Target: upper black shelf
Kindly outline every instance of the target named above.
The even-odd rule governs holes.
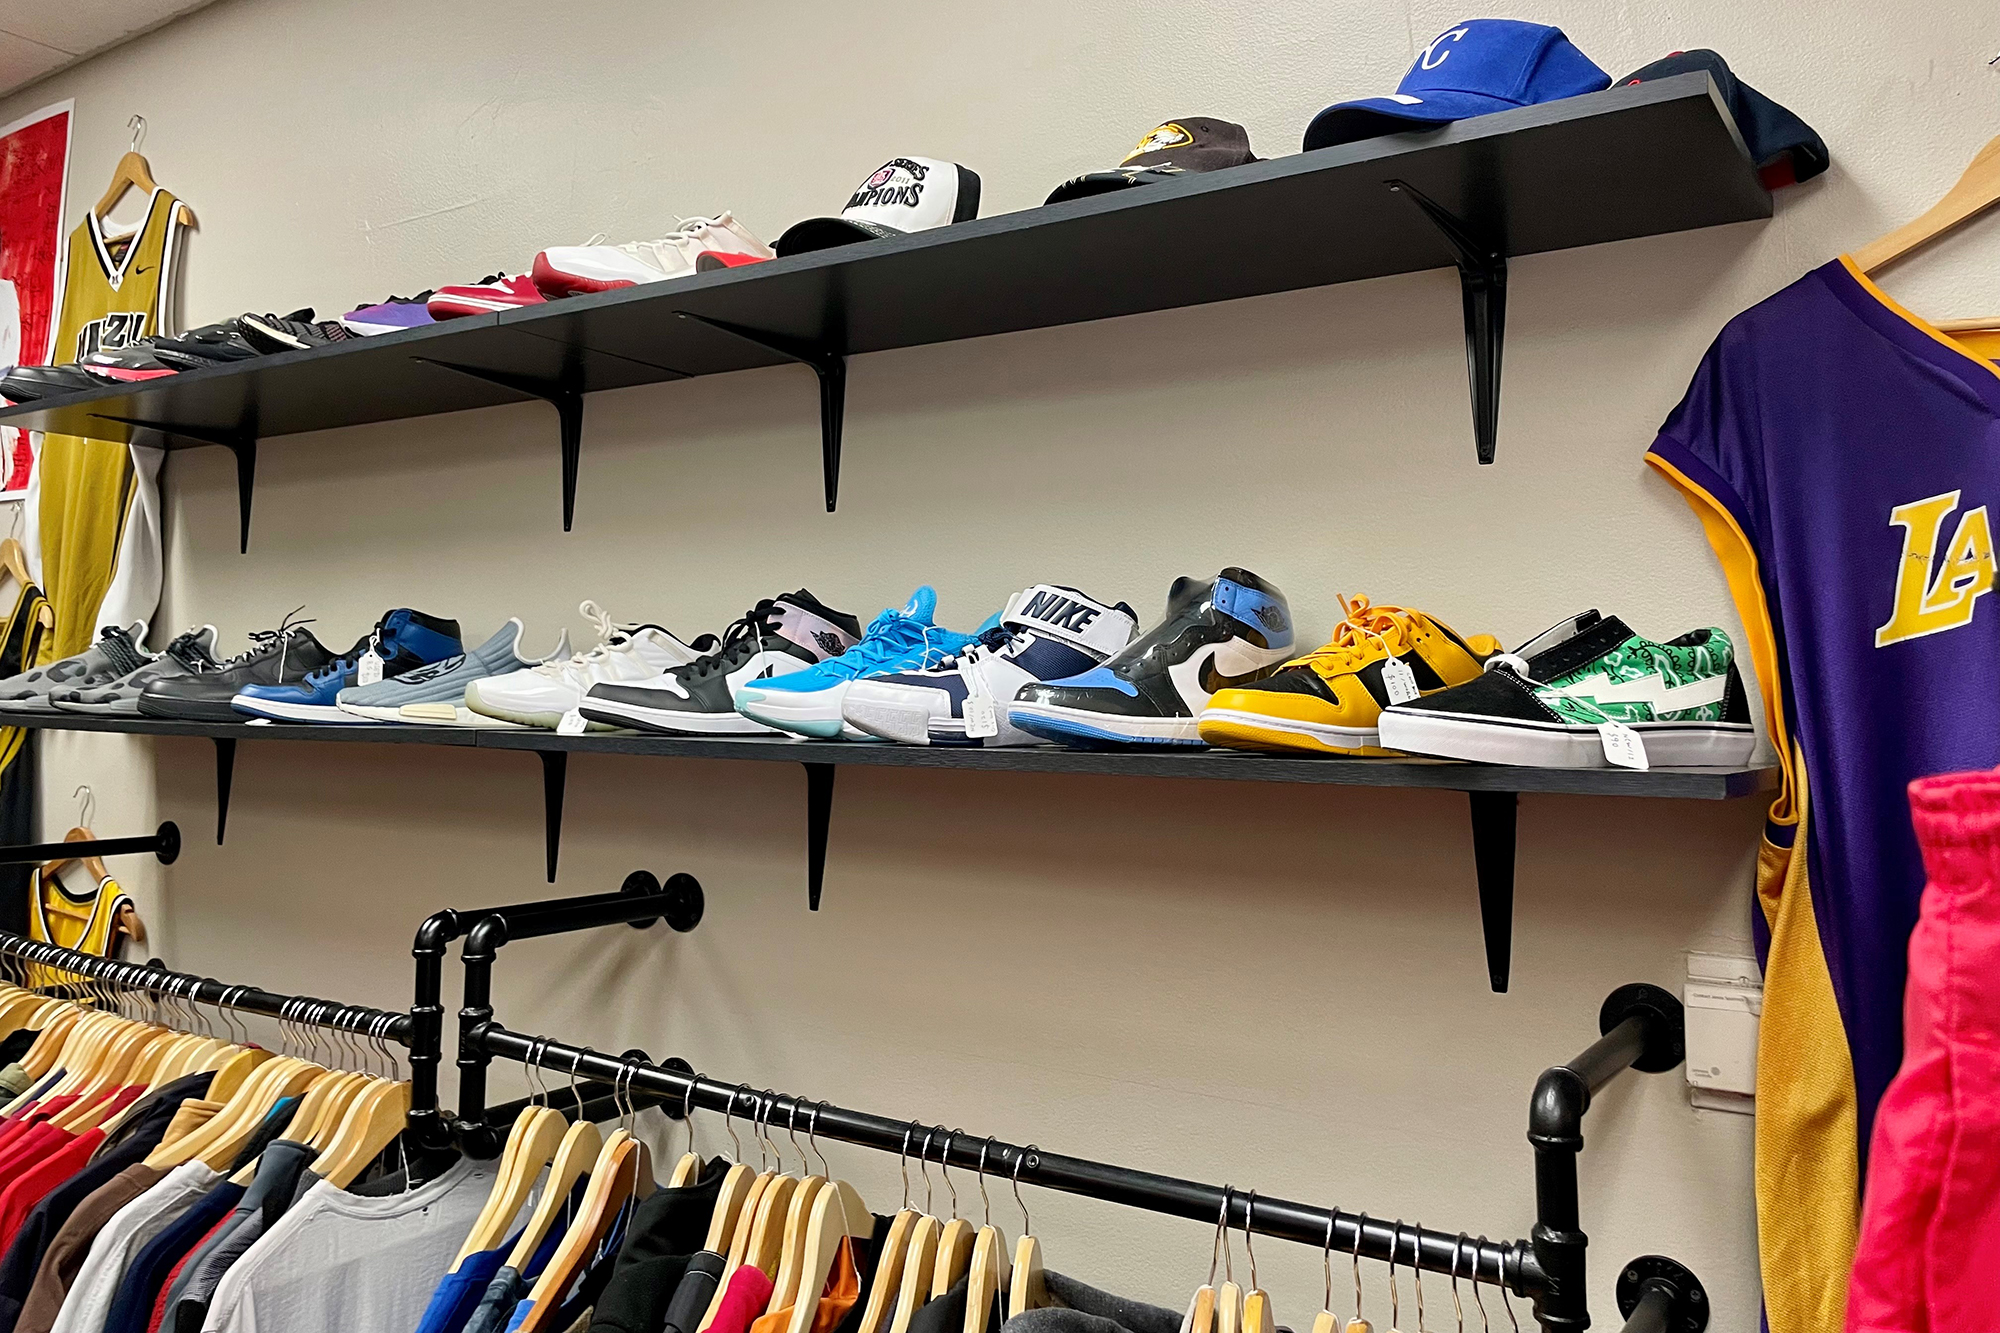
[[[799,361],[821,375],[829,509],[834,496],[845,356],[1055,326],[1456,265],[1487,302],[1474,348],[1476,416],[1486,455],[1497,393],[1506,257],[1769,217],[1773,205],[1709,76],[1695,73],[1460,122],[1437,131],[1380,138],[919,233],[244,362],[0,410],[0,422],[27,428],[178,448],[217,443],[244,453],[260,438],[542,398],[563,413],[567,520],[584,392]]]

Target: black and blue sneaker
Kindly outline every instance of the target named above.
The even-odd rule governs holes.
[[[1196,721],[1213,693],[1261,679],[1293,656],[1293,622],[1283,593],[1245,569],[1229,567],[1210,580],[1178,578],[1170,590],[1164,620],[1099,666],[1076,676],[1022,686],[1006,710],[1013,726],[1033,735],[1080,749],[1139,745],[1202,745]]]
[[[373,720],[339,709],[336,697],[343,688],[398,676],[419,667],[464,655],[459,623],[405,608],[387,612],[371,633],[360,638],[348,652],[311,671],[295,683],[247,684],[230,700],[236,713],[280,721],[367,725]]]

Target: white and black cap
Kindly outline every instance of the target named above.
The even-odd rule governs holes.
[[[973,170],[954,163],[922,157],[897,157],[883,164],[858,186],[839,216],[805,219],[786,230],[773,247],[781,255],[802,253],[865,240],[925,230],[977,218],[981,180]]]

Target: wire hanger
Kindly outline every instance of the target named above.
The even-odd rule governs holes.
[[[913,1123],[905,1127],[899,1152],[899,1165],[903,1189],[900,1207],[892,1219],[877,1256],[877,1266],[857,1333],[885,1333],[894,1312],[894,1303],[913,1231],[921,1215],[911,1207],[908,1153],[915,1127]]]
[[[982,1223],[974,1239],[968,1277],[968,1294],[962,1333],[986,1333],[990,1315],[996,1304],[1004,1301],[1011,1289],[1011,1257],[1004,1233],[992,1224],[990,1200],[986,1182],[986,1161],[993,1141],[990,1136],[981,1146],[977,1169],[982,1205]],[[1003,1306],[1000,1317],[1003,1321],[1007,1313]]]
[[[1251,1289],[1244,1298],[1242,1325],[1245,1333],[1276,1333],[1277,1326],[1272,1310],[1270,1297],[1260,1284],[1252,1239],[1256,1193],[1254,1189],[1249,1192],[1246,1201],[1245,1232],[1246,1252],[1249,1258]]]
[[[161,187],[153,177],[148,160],[138,151],[145,137],[147,126],[144,116],[135,114],[127,122],[132,135],[128,151],[119,158],[107,190],[91,211],[102,225],[111,210],[129,188],[150,195]],[[187,227],[198,225],[191,209],[185,202],[177,200],[179,222]]]
[[[1016,1152],[1012,1173],[1013,1193],[1023,1218],[1022,1235],[1016,1244],[1006,1314],[1008,1318],[1025,1311],[1049,1306],[1042,1247],[1032,1228],[1028,1211],[1020,1192],[1020,1170],[1029,1153],[1037,1151],[1035,1144]]]
[[[949,1155],[953,1143],[962,1130],[955,1128],[948,1132],[940,1160],[942,1176],[950,1193],[952,1215],[940,1231],[937,1259],[933,1269],[931,1291],[932,1299],[946,1295],[969,1270],[975,1232],[969,1221],[959,1217],[957,1192],[949,1173]]]
[[[1243,1299],[1241,1288],[1233,1280],[1233,1256],[1230,1242],[1228,1222],[1233,1192],[1231,1187],[1225,1183],[1222,1216],[1223,1227],[1221,1235],[1224,1282],[1216,1291],[1216,1333],[1240,1333]]]
[[[918,1160],[925,1187],[925,1203],[923,1213],[913,1226],[899,1280],[899,1289],[889,1333],[906,1333],[918,1309],[930,1298],[938,1251],[938,1243],[943,1224],[932,1211],[933,1193],[927,1162],[928,1149],[938,1127],[925,1130]]]
[[[2000,137],[1994,138],[1975,155],[1960,178],[1938,203],[1915,219],[1851,253],[1850,259],[1863,274],[1871,275],[1917,249],[1975,219],[2000,202]],[[1945,333],[2000,330],[2000,315],[1942,321],[1934,326]]]

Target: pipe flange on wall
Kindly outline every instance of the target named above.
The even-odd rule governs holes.
[[[1628,1322],[1627,1328],[1658,1329],[1662,1333],[1704,1333],[1710,1318],[1710,1304],[1703,1285],[1687,1267],[1665,1256],[1645,1255],[1632,1260],[1621,1273],[1614,1293],[1621,1315],[1630,1322],[1644,1304],[1652,1317],[1644,1323]]]
[[[685,933],[693,930],[702,920],[705,909],[705,897],[699,880],[685,872],[672,875],[664,884],[650,872],[639,870],[627,876],[620,889],[623,895],[662,898],[662,916],[634,920],[626,923],[636,930],[646,930],[664,919],[675,932]]]
[[[1646,1046],[1631,1067],[1646,1073],[1666,1072],[1681,1064],[1685,1056],[1685,1028],[1684,1007],[1679,998],[1663,988],[1646,983],[1631,983],[1617,988],[1606,999],[1600,1011],[1600,1034],[1608,1034],[1627,1018],[1636,1016],[1646,1020]]]

